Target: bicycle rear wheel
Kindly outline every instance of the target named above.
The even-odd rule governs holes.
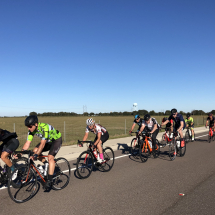
[[[149,152],[150,154],[149,150],[148,146],[147,146],[145,141],[143,142],[142,140],[140,146],[139,151],[139,155],[142,162],[146,162],[148,160]]]
[[[55,190],[60,190],[64,188],[69,184],[71,171],[69,162],[64,158],[58,158],[56,159],[55,160],[55,168],[53,176],[53,183],[52,188]]]
[[[112,149],[113,148],[107,147],[104,149],[103,150],[104,160],[105,162],[100,165],[102,166],[99,166],[99,169],[104,172],[107,172],[111,170],[114,164],[114,153]]]
[[[173,161],[176,157],[176,153],[177,155],[176,150],[176,142],[174,138],[173,140],[169,142],[169,154],[170,160],[172,160]]]
[[[138,143],[138,139],[137,138],[133,138],[131,142],[131,154],[134,158],[138,158],[139,152],[139,147],[140,147]]]
[[[160,153],[160,144],[158,140],[156,138],[156,150],[153,150],[152,154],[153,152],[153,157],[155,158],[159,157]]]
[[[22,203],[27,201],[31,199],[36,193],[38,189],[37,178],[37,176],[34,170],[30,166],[30,170],[28,165],[19,165],[13,172],[10,177],[8,181],[8,192],[10,197],[14,202],[18,203]],[[18,175],[15,177],[14,173]],[[15,179],[12,178],[16,177],[15,178]]]
[[[85,151],[81,153],[77,160],[76,166],[76,170],[79,177],[83,179],[88,178],[90,175],[93,169],[94,163],[93,164],[94,160],[92,153],[88,151]]]
[[[184,139],[187,144],[190,140],[190,136],[188,132],[188,129],[185,134],[185,139]]]
[[[209,133],[208,138],[208,142],[210,143],[212,138],[211,137]]]

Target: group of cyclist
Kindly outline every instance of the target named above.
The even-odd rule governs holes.
[[[34,155],[30,158],[34,160],[39,159],[44,165],[47,161],[43,158],[37,157],[43,153],[41,152],[49,151],[48,156],[49,170],[48,175],[48,179],[46,183],[46,188],[50,189],[52,185],[55,166],[54,158],[60,149],[62,145],[62,140],[61,133],[52,126],[46,123],[39,123],[36,115],[30,115],[25,120],[25,125],[28,129],[28,133],[27,140],[23,146],[22,151],[28,150],[33,139],[34,135],[35,135],[41,138],[41,142],[33,149]],[[188,112],[187,117],[184,121],[183,115],[179,114],[176,109],[172,109],[171,114],[168,118],[166,117],[163,119],[161,124],[159,125],[156,119],[147,114],[142,119],[139,115],[135,115],[135,119],[131,128],[130,133],[132,132],[136,124],[140,127],[137,129],[138,134],[146,132],[150,133],[152,138],[152,144],[154,151],[156,148],[156,137],[158,134],[161,127],[165,125],[170,129],[170,137],[173,137],[173,132],[178,132],[180,136],[181,140],[181,146],[183,147],[184,142],[183,135],[183,131],[186,127],[190,127],[192,134],[192,141],[194,141],[194,123],[193,119]],[[0,155],[2,160],[6,163],[12,173],[15,169],[15,168],[9,158],[9,155],[13,153],[19,146],[19,143],[16,132],[12,133],[6,130],[0,129],[0,141],[4,142],[0,145]],[[104,162],[104,157],[102,149],[102,144],[108,140],[109,136],[108,132],[105,127],[101,125],[96,123],[92,118],[86,120],[86,124],[87,124],[83,141],[87,140],[89,132],[93,132],[96,136],[94,142],[94,148],[99,150],[99,154],[97,158],[99,163]],[[215,119],[212,113],[209,113],[206,123],[206,128],[209,121],[209,127],[215,131],[214,125]]]

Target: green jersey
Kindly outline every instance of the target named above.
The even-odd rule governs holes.
[[[189,125],[190,127],[192,122],[194,124],[193,118],[191,116],[188,121],[188,119],[185,119],[185,123]]]
[[[38,126],[36,130],[32,132],[29,131],[28,134],[27,140],[30,141],[32,141],[34,136],[35,135],[39,137],[44,140],[47,140],[47,142],[52,142],[61,137],[61,133],[58,131],[52,126],[46,123],[38,123]]]

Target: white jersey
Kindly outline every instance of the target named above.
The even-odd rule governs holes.
[[[98,133],[102,133],[103,136],[105,132],[106,133],[107,132],[106,128],[105,128],[99,124],[95,124],[95,127],[92,129],[90,129],[87,125],[85,132],[89,133],[88,132],[90,131],[97,135]]]
[[[157,127],[159,127],[159,125],[156,120],[155,118],[151,118],[149,123],[147,125],[146,121],[143,120],[143,121],[142,125],[143,123],[146,127],[147,128],[151,131],[153,130],[155,124],[157,124]]]

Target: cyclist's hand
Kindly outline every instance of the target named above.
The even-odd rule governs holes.
[[[93,148],[94,149],[98,148],[97,147],[94,143]]]
[[[132,131],[130,129],[129,133],[131,134]]]

